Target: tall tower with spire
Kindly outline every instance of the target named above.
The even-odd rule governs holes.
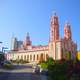
[[[50,26],[50,33],[49,46],[49,56],[53,58],[55,60],[56,59],[60,59],[61,49],[61,43],[59,37],[59,26],[58,17],[55,12],[51,17]]]
[[[63,47],[63,58],[68,59],[72,59],[74,56],[76,52],[76,50],[74,50],[78,48],[75,48],[75,46],[76,45],[72,40],[72,39],[71,26],[69,22],[66,22],[64,26],[64,33],[63,44],[64,42]]]
[[[68,22],[66,24],[65,22],[64,29],[64,38],[67,40],[71,40],[72,38],[71,30],[70,25]]]
[[[58,17],[55,12],[51,17],[50,28],[50,39],[51,43],[53,41],[59,40],[59,28]]]
[[[32,43],[30,39],[29,33],[28,32],[26,38],[23,42],[23,48],[26,49],[30,46],[31,46],[31,42]]]

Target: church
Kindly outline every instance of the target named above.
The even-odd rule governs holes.
[[[47,45],[38,45],[36,46],[32,45],[32,41],[30,40],[30,36],[28,32],[27,35],[25,39],[26,40],[20,41],[18,41],[16,37],[13,37],[11,40],[11,49],[6,55],[6,59],[9,60],[20,60],[20,59],[31,62],[35,62],[38,63],[40,61],[46,61],[48,57],[52,57],[54,61],[55,60],[59,60],[64,59],[68,60],[71,59],[75,59],[77,51],[77,45],[72,39],[71,25],[69,23],[65,23],[64,26],[64,34],[63,38],[60,37],[59,32],[59,24],[58,17],[55,12],[54,15],[51,16],[50,23],[50,32],[49,41]]]

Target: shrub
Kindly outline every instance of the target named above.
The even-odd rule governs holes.
[[[48,65],[48,80],[54,80],[52,79],[57,80],[67,80],[66,72],[66,68],[61,64],[58,63],[54,65]]]
[[[41,63],[41,67],[42,69],[46,69],[48,67],[47,63]]]
[[[16,60],[10,60],[12,63],[16,63],[18,61]]]
[[[53,65],[54,63],[53,57],[52,59],[51,57],[47,59],[46,63],[49,65]]]
[[[26,64],[24,63],[29,63],[29,61],[20,59],[21,60],[17,60],[17,63]]]
[[[48,65],[53,65],[54,61],[52,58],[48,58],[47,61],[43,61],[41,62],[40,60],[39,64],[40,64],[42,69],[47,69],[48,67]]]
[[[2,68],[8,69],[12,69],[14,67],[10,64],[6,64],[2,66],[4,67]]]

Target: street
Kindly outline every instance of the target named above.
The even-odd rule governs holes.
[[[46,77],[46,76],[39,74],[34,73],[33,70],[32,66],[28,65],[14,65],[14,69],[12,70],[4,70],[0,69],[0,80],[47,80]]]

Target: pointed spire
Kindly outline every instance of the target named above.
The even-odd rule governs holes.
[[[52,14],[52,16],[56,16],[56,11],[53,11]]]
[[[30,41],[29,31],[28,33],[27,31],[26,41]]]
[[[29,32],[27,32],[27,34],[26,38],[23,42],[23,46],[25,50],[26,50],[29,45],[30,47],[32,43],[30,39]]]
[[[65,23],[65,27],[69,27],[70,29],[70,25],[69,21],[66,21]]]
[[[27,32],[26,40],[25,41],[26,45],[31,45],[31,40],[30,39],[29,32]]]
[[[57,16],[55,11],[53,11],[51,17],[51,23],[57,25],[58,25],[58,16]]]
[[[29,36],[29,32],[27,32],[27,36]]]

